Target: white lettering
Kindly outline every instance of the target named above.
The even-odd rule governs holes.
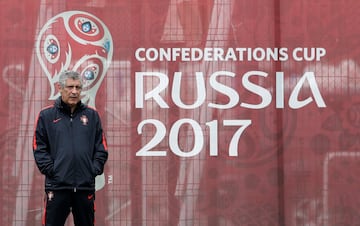
[[[169,81],[168,77],[164,74],[159,72],[136,72],[135,75],[135,107],[138,108],[143,108],[144,104],[144,100],[148,100],[152,98],[154,99],[161,108],[170,108],[160,95],[160,91],[161,93],[168,85]],[[144,77],[151,77],[151,76],[159,78],[160,81],[158,86],[144,95]]]
[[[289,107],[294,109],[298,109],[303,107],[307,105],[313,101],[312,97],[308,97],[308,98],[302,101],[299,101],[298,98],[301,88],[303,87],[306,80],[308,81],[310,88],[315,99],[315,101],[318,107],[322,108],[326,107],[325,103],[321,95],[316,82],[314,73],[312,72],[306,72],[299,81],[296,85],[290,96],[289,103]]]
[[[268,74],[264,72],[260,71],[250,71],[245,73],[242,79],[243,86],[248,90],[253,93],[258,95],[262,98],[262,102],[260,104],[254,105],[256,104],[241,103],[240,106],[251,109],[259,109],[267,107],[271,102],[272,98],[270,92],[266,89],[249,81],[250,76],[256,75],[264,77],[267,77]]]
[[[235,77],[235,73],[227,71],[220,71],[213,73],[210,77],[210,86],[215,90],[225,95],[229,98],[229,102],[228,103],[223,105],[221,104],[209,103],[208,106],[212,108],[223,109],[228,109],[233,107],[237,105],[239,101],[239,96],[236,90],[232,89],[232,88],[227,86],[220,83],[216,80],[217,78],[218,77],[222,75],[226,76]]]
[[[293,59],[296,61],[320,61],[320,58],[325,56],[326,54],[326,49],[322,48],[304,48],[298,47],[293,50]]]
[[[197,99],[194,104],[190,105],[187,105],[182,102],[180,97],[180,93],[181,89],[180,90],[181,85],[181,81],[182,73],[180,72],[175,72],[174,75],[173,87],[172,92],[172,98],[175,104],[179,107],[185,109],[192,109],[196,108],[200,106],[204,103],[206,96],[206,91],[204,77],[202,72],[196,72],[196,79],[197,95]],[[187,91],[187,89],[182,89],[184,90]]]
[[[266,88],[251,81],[251,77],[255,76],[268,77],[268,73],[261,71],[250,71],[245,73],[242,78],[242,85],[244,89],[260,97],[261,101],[257,103],[240,102],[239,90],[233,88],[218,81],[221,76],[233,78],[237,76],[235,73],[228,71],[217,71],[210,75],[209,82],[209,86],[215,91],[225,95],[230,100],[226,103],[208,103],[208,108],[223,109],[229,109],[235,107],[240,103],[240,107],[251,109],[262,109],[268,107],[272,101],[272,95],[270,90],[274,90],[276,108],[281,109],[285,107],[285,97],[284,72],[276,72],[275,77],[276,78],[275,87]],[[160,108],[170,108],[161,95],[161,93],[169,86],[169,79],[166,74],[158,72],[135,72],[135,108],[144,108],[144,102],[152,99],[157,103]],[[326,105],[322,97],[316,81],[314,72],[306,72],[297,83],[290,95],[288,105],[291,109],[296,109],[304,107],[314,100],[319,108],[324,108]],[[196,86],[196,97],[191,104],[185,103],[181,98],[181,91],[189,89],[181,89],[182,72],[175,72],[173,78],[173,83],[171,93],[171,97],[174,104],[180,108],[185,109],[194,109],[198,108],[205,103],[207,93],[205,81],[203,72],[195,72]],[[306,80],[313,95],[304,100],[299,100],[300,91],[305,85]],[[146,77],[152,78],[148,81],[154,81],[156,77],[160,82],[149,91],[145,92],[144,88],[153,85],[152,83],[145,86]]]

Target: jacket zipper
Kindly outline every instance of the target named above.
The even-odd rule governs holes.
[[[73,131],[72,127],[73,121],[73,113],[71,113],[70,116],[70,121],[71,135],[72,137],[73,133],[72,135]],[[73,192],[76,192],[77,188],[75,186],[73,189]],[[71,144],[72,150],[74,146],[73,141],[72,139],[72,146]]]

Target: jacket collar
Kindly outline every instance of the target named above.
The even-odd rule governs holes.
[[[70,108],[69,106],[62,101],[61,97],[62,96],[58,97],[55,101],[54,105],[59,109],[62,111],[63,111],[69,114],[71,113]],[[75,111],[75,112],[81,109],[83,109],[87,107],[85,106],[87,105],[83,104],[80,100],[77,104]]]

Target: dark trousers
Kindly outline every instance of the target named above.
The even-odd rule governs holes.
[[[94,219],[95,209],[94,207],[95,193],[91,191],[77,191],[75,192],[71,190],[61,190],[57,191],[46,191],[45,200],[45,206],[43,220],[43,226],[64,226],[67,218],[72,211],[75,226],[94,226]]]

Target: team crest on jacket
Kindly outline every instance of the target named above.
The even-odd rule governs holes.
[[[83,125],[87,125],[88,123],[88,119],[86,115],[82,115],[80,118],[81,121]]]

